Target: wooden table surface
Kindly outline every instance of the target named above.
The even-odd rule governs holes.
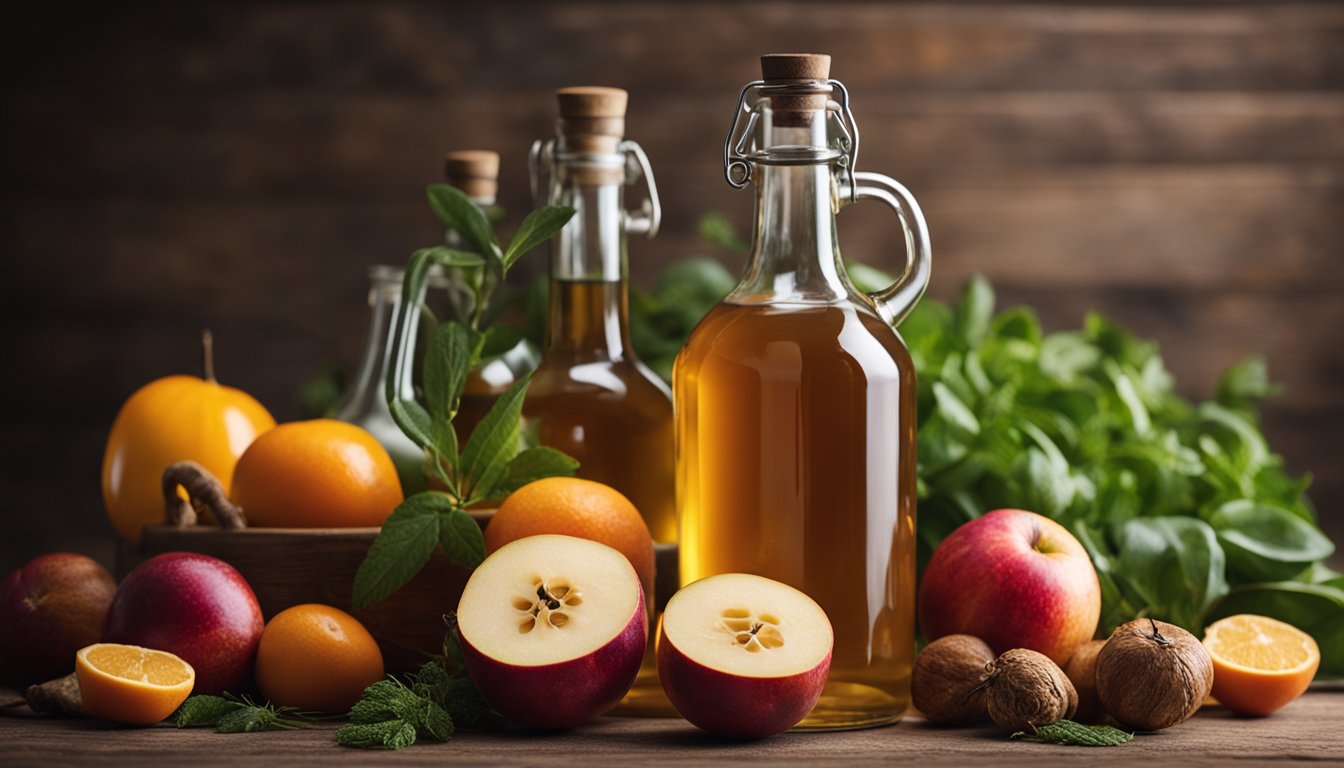
[[[197,729],[182,731],[166,725],[150,728],[123,728],[96,721],[15,716],[0,717],[0,766],[189,765],[421,765],[484,766],[662,765],[677,766],[721,765],[730,760],[747,760],[756,765],[790,765],[1039,766],[1050,762],[1200,766],[1222,764],[1253,766],[1304,762],[1344,764],[1344,692],[1315,690],[1268,719],[1241,718],[1219,708],[1208,708],[1187,723],[1164,732],[1139,736],[1127,745],[1111,748],[1068,747],[1013,741],[992,727],[949,729],[935,727],[914,716],[889,728],[833,734],[784,734],[760,742],[740,743],[709,738],[683,721],[605,718],[575,731],[554,736],[518,731],[463,734],[448,744],[424,742],[397,752],[357,750],[335,746],[332,724],[310,730],[228,735]]]

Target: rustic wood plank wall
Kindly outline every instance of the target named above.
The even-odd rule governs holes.
[[[397,1],[376,3],[11,4],[4,27],[3,224],[0,228],[5,344],[0,574],[28,556],[63,545],[108,556],[112,531],[102,519],[96,478],[105,431],[121,401],[138,385],[166,373],[195,369],[197,329],[215,329],[221,379],[252,391],[282,419],[299,415],[294,392],[332,364],[353,367],[364,339],[364,267],[396,261],[439,235],[421,193],[446,148],[486,147],[504,152],[503,198],[516,212],[526,206],[525,148],[552,129],[552,88],[573,84],[613,84],[632,90],[629,133],[648,149],[664,193],[667,225],[657,242],[632,244],[632,270],[644,280],[666,261],[705,249],[695,238],[697,216],[717,209],[745,228],[751,201],[721,181],[721,138],[740,84],[756,76],[756,55],[780,49],[833,52],[834,74],[850,85],[863,138],[861,165],[903,179],[924,204],[936,246],[935,297],[948,298],[975,271],[990,276],[1004,302],[1036,306],[1051,329],[1072,326],[1092,307],[1159,341],[1183,392],[1207,397],[1219,370],[1250,352],[1264,353],[1286,392],[1266,410],[1266,430],[1294,470],[1316,473],[1315,498],[1336,538],[1344,540],[1344,450],[1337,435],[1344,430],[1344,347],[1344,5],[1312,2],[1017,3],[581,2],[451,4]],[[843,217],[846,254],[885,267],[900,258],[883,214],[858,211]]]

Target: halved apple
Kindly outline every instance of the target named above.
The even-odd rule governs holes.
[[[611,709],[630,688],[639,669],[648,635],[642,583],[624,554],[599,542],[562,535],[540,535],[519,539],[504,546],[485,559],[466,584],[458,607],[457,622],[468,674],[487,701],[504,717],[526,727],[550,730],[573,728]]]
[[[747,574],[724,574],[703,578],[684,587],[670,599],[663,614],[657,652],[660,680],[672,704],[689,722],[708,732],[739,738],[761,738],[786,730],[801,721],[817,703],[829,673],[834,636],[828,617],[818,604],[798,589],[763,577]]]

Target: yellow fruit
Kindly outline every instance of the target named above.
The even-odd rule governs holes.
[[[317,419],[283,424],[258,437],[238,461],[233,477],[230,498],[242,508],[250,526],[310,528],[339,527],[378,527],[404,499],[396,469],[386,449],[365,430],[355,425],[330,419]]]
[[[126,401],[115,419],[107,441],[102,467],[102,492],[106,512],[122,538],[138,544],[143,525],[164,522],[164,506],[161,484],[162,472],[172,462],[192,459],[221,479],[227,493],[236,462],[256,437],[275,426],[275,420],[261,404],[243,391],[221,385],[212,378],[202,379],[181,374],[158,379],[140,388]]]
[[[303,604],[284,610],[271,619],[263,631],[256,658],[256,677],[261,693],[274,705],[331,713],[346,713],[360,698],[365,688],[384,677],[384,665],[381,652],[375,640],[359,621],[344,611],[322,604]]]
[[[533,535],[548,534],[568,535],[600,542],[620,551],[631,563],[646,589],[652,587],[654,575],[654,552],[650,532],[640,513],[624,495],[609,486],[589,480],[564,477],[553,477],[535,481],[524,486],[506,498],[485,529],[486,553],[492,553],[510,542]]]
[[[1223,706],[1235,712],[1254,715],[1269,715],[1292,701],[1304,692],[1314,677],[1320,662],[1319,647],[1311,636],[1284,622],[1258,615],[1240,614],[1219,620],[1207,628],[1204,643],[1212,659],[1214,671],[1212,694]]]
[[[174,712],[191,693],[195,680],[195,672],[189,664],[174,654],[130,645],[103,643],[85,647],[76,653],[76,671],[84,707],[94,716],[120,723],[134,725],[151,725],[162,721]]]

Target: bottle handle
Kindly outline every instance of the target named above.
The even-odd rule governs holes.
[[[854,172],[853,185],[841,184],[839,191],[839,204],[842,208],[859,199],[875,199],[884,203],[896,213],[900,221],[905,240],[905,268],[898,280],[889,287],[868,295],[885,320],[894,326],[899,324],[913,309],[926,290],[931,276],[931,247],[927,224],[920,208],[913,196],[903,185],[884,175],[867,172]]]
[[[416,399],[413,382],[414,352],[421,316],[421,310],[427,293],[429,272],[435,260],[427,248],[413,255],[403,275],[401,298],[394,315],[390,331],[393,339],[385,384],[385,396],[394,421],[421,449],[429,449],[433,445],[428,414]]]

